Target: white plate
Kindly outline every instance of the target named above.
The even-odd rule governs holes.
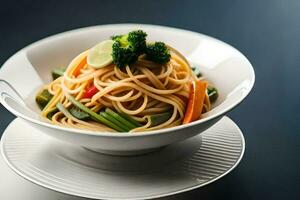
[[[43,132],[64,141],[93,149],[109,151],[113,154],[136,154],[170,144],[175,143],[196,135],[207,129],[219,120],[224,114],[238,105],[249,93],[253,86],[255,77],[253,69],[246,57],[236,49],[225,43],[205,35],[189,31],[173,28],[160,26],[136,24],[116,24],[112,25],[104,25],[79,29],[55,35],[37,42],[19,51],[6,62],[5,62],[0,71],[0,80],[3,79],[11,84],[26,102],[26,106],[31,109],[24,109],[24,105],[18,103],[19,96],[14,94],[14,91],[9,88],[4,81],[0,81],[0,102],[11,112],[17,116],[24,119],[29,123]],[[209,112],[204,114],[201,119],[188,124],[165,129],[145,132],[138,134],[126,133],[118,134],[100,131],[96,132],[68,128],[60,126],[56,126],[41,120],[40,113],[34,99],[37,89],[42,85],[49,82],[51,75],[50,71],[55,67],[60,66],[66,66],[76,55],[115,34],[125,33],[138,28],[142,29],[147,32],[149,36],[149,40],[163,41],[174,47],[185,55],[191,63],[200,68],[201,72],[218,88],[220,95],[213,109]],[[22,78],[20,78],[20,72],[22,72]]]
[[[0,158],[0,199],[3,200],[59,200],[88,200],[85,198],[76,197],[60,193],[41,187],[26,180],[19,176],[10,169],[4,161],[3,157],[1,155]]]
[[[240,130],[234,122],[227,117],[224,117],[214,126],[202,134],[179,143],[168,146],[156,152],[140,156],[126,157],[110,156],[94,152],[78,146],[65,143],[47,136],[39,131],[33,128],[20,119],[17,119],[10,124],[4,133],[1,142],[1,150],[7,164],[16,172],[21,176],[41,186],[60,192],[77,196],[98,199],[147,199],[166,196],[194,189],[203,186],[220,178],[230,172],[239,162],[243,156],[245,144],[243,136]]]

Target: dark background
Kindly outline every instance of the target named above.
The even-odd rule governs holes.
[[[127,0],[69,1],[49,1],[10,1],[2,2],[0,8],[0,63],[3,63],[18,50],[35,41],[51,35],[76,28],[94,25],[126,22],[157,24],[182,28],[199,32],[218,38],[234,46],[247,56],[254,67],[256,74],[256,82],[253,90],[249,97],[236,109],[228,114],[242,128],[246,141],[246,150],[244,158],[238,167],[228,175],[220,180],[203,188],[175,196],[173,199],[300,199],[300,94],[299,90],[300,62],[300,0],[258,0],[244,1],[238,0],[216,1],[163,0],[157,1],[152,0],[142,1]],[[0,105],[0,135],[14,117]]]

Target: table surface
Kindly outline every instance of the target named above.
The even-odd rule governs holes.
[[[3,2],[0,8],[0,39],[0,63],[3,63],[18,50],[33,42],[53,34],[81,27],[104,24],[129,22],[166,25],[200,32],[220,39],[234,46],[246,55],[254,67],[256,75],[256,82],[252,93],[240,106],[229,113],[230,117],[239,125],[243,132],[246,140],[246,151],[243,159],[239,166],[230,174],[218,181],[203,188],[174,196],[174,199],[195,199],[200,197],[207,199],[300,199],[300,175],[299,171],[300,165],[300,94],[299,90],[300,60],[300,1],[294,0],[285,1],[279,0],[264,0],[240,1],[236,0],[218,1],[192,1],[167,0],[155,1],[150,0],[142,1],[136,0],[126,1],[122,0],[82,1],[50,1],[41,1],[9,1]],[[0,135],[14,117],[0,105]]]

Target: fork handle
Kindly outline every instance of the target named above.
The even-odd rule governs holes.
[[[16,91],[12,85],[8,82],[6,80],[0,79],[0,102],[3,103],[4,98],[7,97],[11,98],[12,99],[18,103],[24,106],[26,106],[26,105],[23,99],[20,94]]]

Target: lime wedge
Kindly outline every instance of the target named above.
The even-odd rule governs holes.
[[[112,63],[112,55],[111,57],[112,51],[112,46],[114,42],[115,41],[109,40],[105,40],[90,49],[87,58],[87,63],[94,68],[99,68],[104,67]]]

